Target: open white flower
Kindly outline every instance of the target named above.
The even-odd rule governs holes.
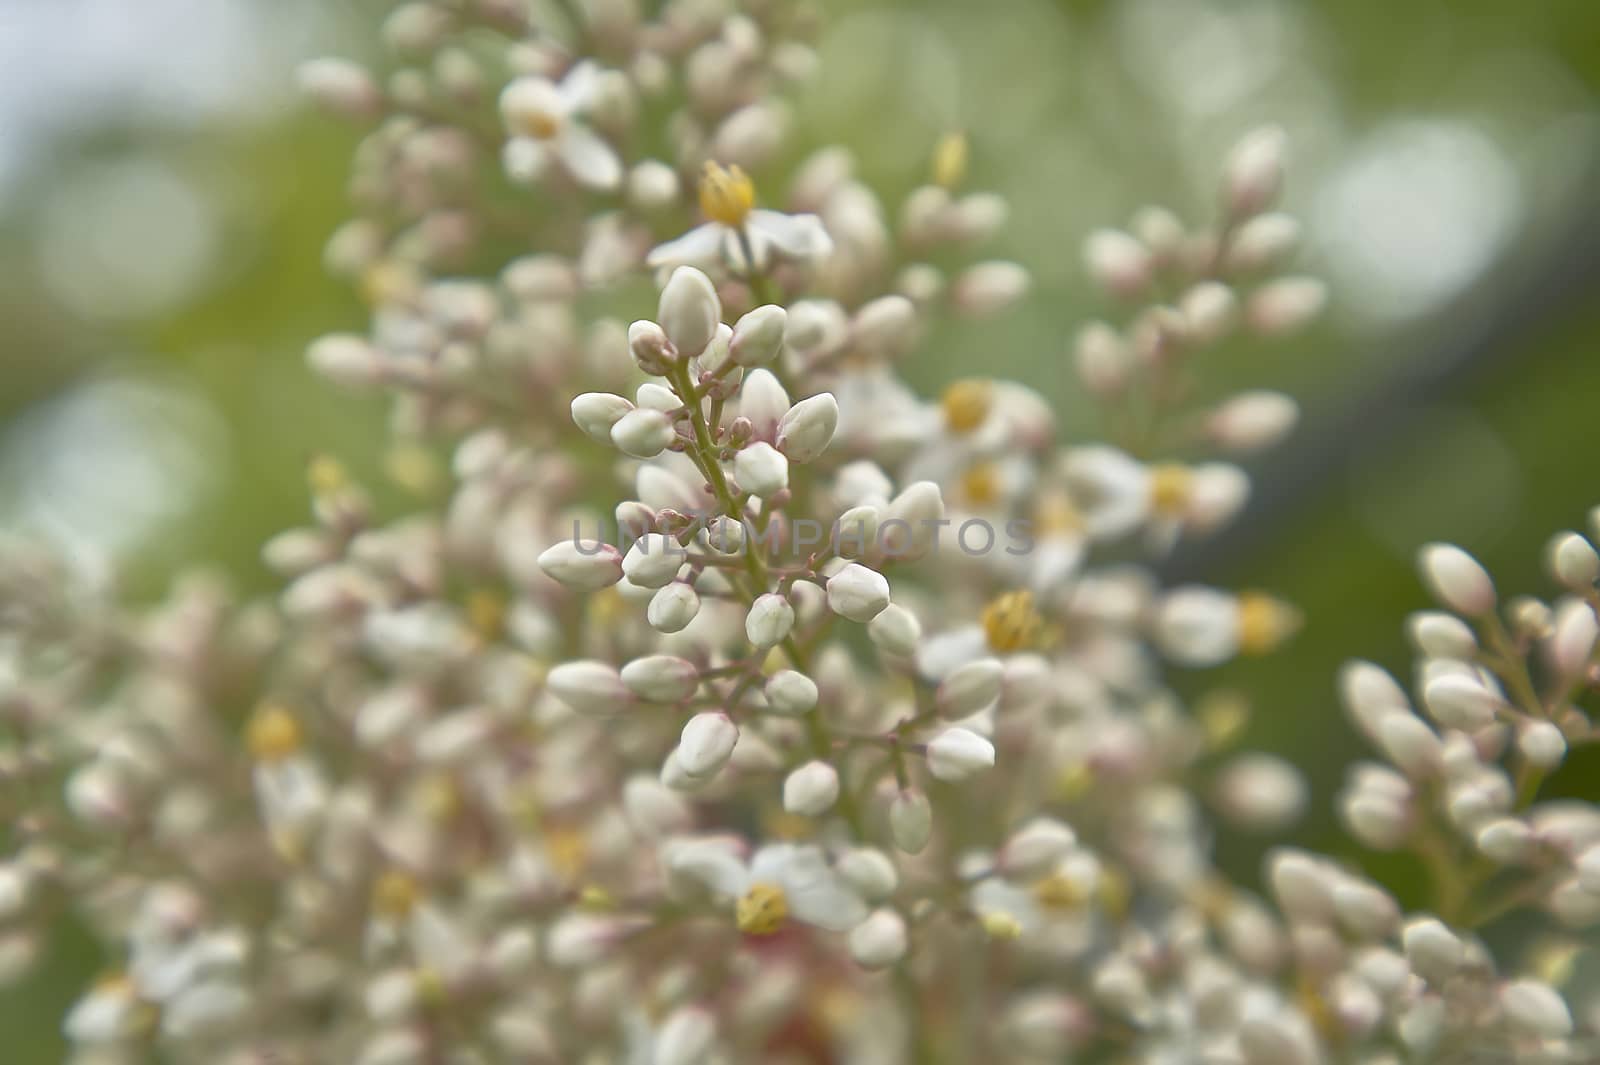
[[[508,175],[517,180],[533,180],[545,172],[554,161],[581,184],[604,192],[618,188],[624,170],[613,147],[577,119],[593,99],[600,72],[594,64],[586,62],[575,65],[559,84],[542,77],[526,76],[513,80],[500,95],[500,110],[504,123],[512,135],[504,149],[503,162]]]
[[[755,207],[754,185],[738,165],[726,168],[708,160],[699,187],[699,204],[707,221],[682,236],[653,248],[646,263],[653,268],[689,265],[705,268],[721,265],[743,272],[764,269],[775,257],[813,263],[831,254],[833,244],[819,217],[813,214],[789,214]]]
[[[845,933],[867,917],[869,908],[844,877],[832,869],[819,847],[784,843],[763,846],[746,863],[716,840],[683,841],[669,851],[666,861],[672,871],[702,883],[715,894],[733,902],[737,927],[746,934],[765,935],[779,931],[790,919],[831,931]]]

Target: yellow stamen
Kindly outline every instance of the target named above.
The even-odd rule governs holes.
[[[1258,655],[1268,653],[1279,646],[1300,627],[1300,613],[1292,606],[1266,594],[1257,592],[1243,592],[1238,597],[1239,646],[1243,654]]]
[[[1177,464],[1164,464],[1150,467],[1150,491],[1152,508],[1168,517],[1181,515],[1187,507],[1191,493],[1192,473],[1187,467]]]
[[[1040,906],[1052,911],[1067,911],[1079,908],[1088,899],[1081,887],[1060,874],[1053,874],[1036,881],[1031,888],[1031,893]]]
[[[545,842],[546,853],[556,871],[569,881],[575,879],[586,866],[589,854],[588,839],[582,831],[571,827],[555,827],[547,830]]]
[[[991,507],[999,501],[1001,493],[1001,481],[994,463],[983,462],[975,464],[966,470],[962,477],[962,492],[967,501],[975,507]]]
[[[348,486],[349,478],[346,469],[338,459],[328,455],[316,455],[309,461],[307,468],[307,482],[314,496],[323,497],[333,494]]]
[[[950,132],[939,139],[933,155],[932,172],[933,182],[946,189],[952,189],[961,183],[967,171],[969,156],[969,145],[966,135],[961,132]]]
[[[603,912],[615,909],[616,901],[612,894],[603,887],[595,884],[591,884],[583,887],[580,892],[578,901],[580,906],[587,910]]]
[[[1208,749],[1215,751],[1228,747],[1239,737],[1248,723],[1250,715],[1249,701],[1239,692],[1228,688],[1208,693],[1201,699],[1196,707],[1196,713]]]
[[[1069,802],[1083,797],[1093,785],[1095,775],[1092,767],[1086,762],[1074,762],[1063,767],[1057,777],[1055,788],[1056,797],[1060,800]]]
[[[788,904],[786,895],[781,887],[768,883],[755,883],[736,903],[736,925],[741,932],[753,935],[767,935],[777,932],[788,918]]]
[[[754,184],[738,165],[725,168],[713,161],[707,161],[698,188],[699,202],[702,212],[707,219],[731,227],[741,227],[755,204]]]
[[[507,609],[506,597],[494,589],[480,588],[468,593],[465,604],[465,610],[469,625],[476,636],[484,643],[492,643],[503,635]]]
[[[1083,528],[1082,517],[1066,496],[1059,494],[1052,494],[1040,500],[1036,506],[1034,525],[1036,532],[1040,537],[1063,536],[1081,532]]]
[[[1020,923],[1010,914],[1003,911],[992,911],[981,915],[980,922],[986,934],[993,940],[1006,941],[1015,940],[1020,937],[1022,930]]]
[[[385,918],[396,919],[407,917],[415,906],[420,896],[420,890],[415,880],[407,873],[395,869],[381,875],[374,883],[371,894],[371,904],[374,911]]]
[[[1035,608],[1032,593],[1026,590],[1018,590],[998,597],[985,607],[981,615],[982,625],[989,647],[996,652],[1011,653],[1032,645],[1038,637],[1043,619]]]
[[[300,725],[294,716],[286,709],[276,704],[266,703],[258,709],[248,725],[246,739],[248,749],[253,759],[262,762],[277,761],[290,757],[301,749],[303,736]]]
[[[965,434],[974,431],[986,421],[991,410],[993,389],[990,381],[982,379],[965,379],[952,384],[945,390],[941,399],[941,405],[946,424],[950,431],[959,434]]]
[[[424,496],[432,494],[441,484],[442,472],[440,464],[433,452],[418,444],[398,444],[387,452],[384,459],[385,473],[394,484],[413,495]]]
[[[552,139],[561,129],[561,121],[559,116],[543,111],[533,111],[523,116],[522,130],[526,135],[542,140]]]

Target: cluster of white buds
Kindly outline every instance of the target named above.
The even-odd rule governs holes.
[[[1570,931],[1501,964],[1476,933],[1510,912],[1543,911],[1569,931],[1600,922],[1600,810],[1539,795],[1568,750],[1593,741],[1598,555],[1577,532],[1551,546],[1563,599],[1502,601],[1480,566],[1456,547],[1426,548],[1422,572],[1444,608],[1414,618],[1421,712],[1378,666],[1350,666],[1345,701],[1386,762],[1356,766],[1339,808],[1361,844],[1417,854],[1436,876],[1433,912],[1412,914],[1353,866],[1288,847],[1268,859],[1269,901],[1227,881],[1210,855],[1214,828],[1279,834],[1307,805],[1296,767],[1235,746],[1246,709],[1223,698],[1185,707],[1163,673],[1277,650],[1300,623],[1295,608],[1265,592],[1162,586],[1126,548],[1158,554],[1235,518],[1251,483],[1232,457],[1273,445],[1297,420],[1288,396],[1249,390],[1208,408],[1190,402],[1206,351],[1247,331],[1271,338],[1303,325],[1324,302],[1319,283],[1280,274],[1298,227],[1272,206],[1283,180],[1283,134],[1251,133],[1227,160],[1216,220],[1192,227],[1160,207],[1086,240],[1089,273],[1128,313],[1079,334],[1076,362],[1110,439],[1060,441],[1050,404],[1027,386],[969,375],[924,401],[897,369],[947,314],[990,315],[1026,293],[1026,270],[977,252],[1008,214],[999,196],[966,188],[968,141],[954,133],[931,147],[931,177],[889,210],[839,146],[817,150],[785,181],[790,87],[815,67],[808,4],[412,0],[385,20],[383,70],[321,59],[301,79],[322,106],[366,127],[350,187],[357,215],[328,241],[326,264],[368,300],[371,330],[315,340],[307,358],[327,378],[392,400],[387,472],[412,505],[387,510],[329,457],[311,462],[311,521],[268,542],[263,558],[286,583],[273,601],[235,601],[214,579],[187,578],[156,608],[132,611],[23,544],[0,551],[0,978],[21,977],[65,905],[101,937],[113,972],[86,989],[63,1023],[77,1062],[255,1063],[884,1062],[1117,1060],[1255,1065],[1467,1060],[1596,1061],[1596,1020],[1558,991],[1589,947]]]

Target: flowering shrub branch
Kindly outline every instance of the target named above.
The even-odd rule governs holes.
[[[1049,403],[1028,387],[974,374],[924,401],[897,369],[948,317],[998,314],[1027,291],[1025,269],[976,251],[1007,219],[1002,198],[966,188],[967,141],[955,134],[931,147],[930,179],[893,206],[857,178],[844,148],[823,148],[785,179],[775,166],[790,120],[783,93],[817,65],[805,8],[769,0],[730,14],[717,4],[467,0],[402,4],[385,22],[386,73],[327,58],[303,69],[307,92],[365,129],[350,186],[356,216],[331,237],[326,262],[368,300],[371,329],[317,339],[307,357],[332,382],[390,397],[395,479],[418,490],[414,512],[384,516],[333,459],[312,463],[310,523],[269,541],[263,555],[287,583],[274,602],[238,602],[214,579],[187,578],[155,609],[133,612],[22,544],[0,555],[0,776],[10,829],[0,876],[0,969],[19,976],[65,907],[100,933],[115,972],[85,991],[64,1021],[78,1061],[411,1063],[1121,1060],[1259,1065],[1436,1060],[1594,1061],[1594,1032],[1557,989],[1588,947],[1576,939],[1497,960],[1476,933],[1513,911],[1576,930],[1600,922],[1600,811],[1539,793],[1570,747],[1592,742],[1600,557],[1577,532],[1551,548],[1560,599],[1501,602],[1488,575],[1458,547],[1425,547],[1421,574],[1442,608],[1412,618],[1420,707],[1378,666],[1352,663],[1339,681],[1351,716],[1381,757],[1352,768],[1338,810],[1361,845],[1415,853],[1434,873],[1434,910],[1410,914],[1361,871],[1298,848],[1271,852],[1264,900],[1212,866],[1213,831],[1283,831],[1305,806],[1301,775],[1279,757],[1233,750],[1237,715],[1182,706],[1162,672],[1278,650],[1301,623],[1295,608],[1266,592],[1159,586],[1149,566],[1113,561],[1128,542],[1154,558],[1231,520],[1250,490],[1233,457],[1277,445],[1297,420],[1292,398],[1253,389],[1206,408],[1193,401],[1208,351],[1242,334],[1281,337],[1319,313],[1323,286],[1285,271],[1299,227],[1273,208],[1283,179],[1283,134],[1255,131],[1223,163],[1216,218],[1195,224],[1155,207],[1085,240],[1087,273],[1119,313],[1078,333],[1074,364],[1111,441],[1061,441]],[[995,549],[1001,528],[1026,547]]]

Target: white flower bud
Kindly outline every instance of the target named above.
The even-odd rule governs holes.
[[[1402,933],[1402,947],[1414,970],[1432,983],[1441,983],[1459,969],[1465,958],[1465,944],[1437,918],[1423,917],[1408,921]]]
[[[1520,733],[1517,740],[1519,752],[1531,765],[1543,769],[1549,769],[1559,765],[1566,756],[1567,748],[1566,738],[1557,726],[1547,721],[1539,721],[1528,725]]]
[[[1287,138],[1280,126],[1265,126],[1249,132],[1233,147],[1226,162],[1224,183],[1226,207],[1232,219],[1241,219],[1257,214],[1272,204],[1282,185]]]
[[[622,418],[634,409],[634,404],[624,397],[609,393],[590,392],[581,394],[573,399],[571,406],[571,415],[574,422],[585,434],[602,443],[612,442],[612,429]]]
[[[965,728],[954,727],[946,729],[928,743],[926,756],[929,770],[938,780],[959,781],[991,768],[995,761],[995,748],[989,740]]]
[[[1579,886],[1585,891],[1600,897],[1600,845],[1592,845],[1580,853],[1574,863],[1577,871]]]
[[[784,596],[774,593],[766,593],[755,599],[746,617],[745,628],[747,637],[752,644],[759,648],[771,647],[783,641],[793,628],[795,617],[794,608]]]
[[[652,655],[633,660],[620,670],[620,680],[635,696],[655,702],[676,702],[686,699],[694,693],[699,684],[699,670],[693,662],[671,655]]]
[[[784,809],[789,813],[812,817],[818,816],[830,809],[838,799],[840,787],[839,775],[834,767],[825,762],[813,760],[792,771],[785,779],[782,791]]]
[[[685,628],[697,616],[700,606],[700,599],[693,587],[685,583],[673,582],[660,589],[651,600],[647,608],[646,617],[648,624],[657,631],[664,633],[676,633]]]
[[[898,962],[904,955],[907,948],[906,926],[902,917],[893,909],[883,908],[873,912],[849,933],[848,944],[852,957],[862,966],[869,969],[883,968]]]
[[[965,315],[980,317],[996,313],[1010,306],[1026,294],[1031,284],[1031,279],[1026,269],[1018,263],[1001,260],[979,262],[963,271],[953,284],[951,299],[956,310]]]
[[[1386,756],[1398,767],[1411,776],[1426,776],[1437,770],[1441,757],[1441,745],[1438,735],[1423,721],[1409,712],[1388,712],[1378,720],[1374,740]]]
[[[953,718],[966,717],[988,707],[998,699],[1004,678],[1004,667],[998,659],[987,657],[968,662],[954,670],[939,684],[935,699],[938,712],[943,716]]]
[[[1317,1065],[1322,1059],[1313,1038],[1297,1014],[1287,1014],[1275,1017],[1256,1017],[1246,1019],[1240,1026],[1239,1043],[1245,1065]]]
[[[687,558],[687,550],[672,537],[659,533],[648,533],[636,540],[622,561],[622,571],[633,584],[645,588],[661,588],[672,582]]]
[[[672,421],[668,415],[656,409],[638,408],[623,415],[611,428],[609,435],[613,444],[625,454],[635,458],[648,459],[660,454],[673,439],[675,434]]]
[[[693,267],[680,266],[673,272],[661,294],[659,305],[658,320],[667,337],[682,357],[697,357],[712,343],[721,320],[721,306],[714,285],[703,272]]]
[[[788,487],[788,458],[767,442],[757,441],[738,451],[734,461],[734,472],[739,488],[765,500]]]
[[[711,1059],[716,1034],[715,1017],[705,1008],[690,1006],[675,1010],[662,1025],[656,1039],[650,1059],[652,1065],[698,1065]]]
[[[791,670],[782,670],[772,675],[765,684],[764,691],[770,709],[779,713],[794,715],[805,714],[817,706],[819,693],[816,683],[807,675]]]
[[[662,836],[684,831],[693,823],[693,812],[688,802],[677,792],[667,787],[655,777],[645,774],[636,774],[628,779],[623,788],[622,796],[624,811],[630,823],[640,835],[646,837]]]
[[[1072,851],[1076,844],[1076,835],[1069,826],[1053,818],[1041,816],[1031,820],[1011,836],[1000,850],[997,863],[1000,871],[1008,877],[1029,878],[1041,875]]]
[[[1327,287],[1321,280],[1304,277],[1285,277],[1266,283],[1255,290],[1250,296],[1247,304],[1246,317],[1251,327],[1259,334],[1270,337],[1282,336],[1295,332],[1308,324],[1320,314],[1327,302]]]
[[[1502,864],[1515,864],[1526,858],[1530,851],[1533,841],[1533,833],[1526,823],[1515,818],[1505,817],[1491,821],[1478,830],[1475,836],[1475,843],[1479,850],[1493,861]]]
[[[384,376],[385,360],[376,347],[363,337],[352,334],[329,334],[314,340],[306,352],[307,364],[317,373],[342,386],[358,388],[375,384]]]
[[[1464,550],[1451,544],[1435,543],[1424,546],[1419,553],[1419,567],[1422,579],[1436,599],[1456,613],[1471,617],[1484,616],[1495,608],[1496,594],[1492,580],[1480,564]]]
[[[859,846],[850,848],[840,856],[836,864],[837,871],[868,901],[880,901],[892,895],[898,886],[899,881],[898,872],[894,863],[884,852],[873,847]]]
[[[921,638],[921,626],[913,613],[905,607],[892,603],[872,619],[868,626],[868,636],[879,649],[888,654],[904,658],[914,657]]]
[[[1558,674],[1567,678],[1580,677],[1589,667],[1597,640],[1600,636],[1600,622],[1591,606],[1584,601],[1569,601],[1562,604],[1557,614],[1549,644],[1552,662]]]
[[[763,305],[743,315],[734,326],[729,351],[734,362],[741,366],[752,367],[764,365],[776,358],[782,348],[788,315],[783,307],[775,305]]]
[[[1269,832],[1283,829],[1299,817],[1305,806],[1307,791],[1303,777],[1292,764],[1283,759],[1263,753],[1246,753],[1231,759],[1220,772],[1215,787],[1215,799],[1220,810],[1232,823],[1252,831]]]
[[[1423,700],[1433,717],[1447,727],[1471,732],[1492,724],[1498,711],[1505,706],[1505,700],[1473,676],[1458,674],[1446,674],[1431,680],[1423,690]]]
[[[1575,532],[1565,532],[1557,536],[1552,542],[1548,550],[1551,568],[1555,576],[1564,585],[1575,592],[1586,593],[1594,590],[1596,580],[1600,578],[1600,555],[1585,537]]]
[[[899,356],[909,350],[916,338],[917,319],[915,305],[903,295],[889,295],[871,301],[857,312],[852,323],[852,334],[856,347],[877,357],[890,358]]]
[[[1238,299],[1233,289],[1227,285],[1216,281],[1206,281],[1196,285],[1182,295],[1179,305],[1188,337],[1203,344],[1215,343],[1227,334],[1233,327],[1237,317]]]
[[[826,594],[829,607],[836,613],[858,623],[869,623],[890,604],[890,588],[887,580],[881,573],[853,561],[845,566],[827,580]]]
[[[791,408],[789,397],[775,375],[767,369],[761,368],[747,373],[739,394],[738,414],[750,421],[755,439],[772,440],[781,421]]]
[[[1334,911],[1342,924],[1354,934],[1373,940],[1382,939],[1390,935],[1400,918],[1400,909],[1393,897],[1375,884],[1352,878],[1340,878],[1332,885],[1331,894]]]
[[[920,481],[907,486],[890,503],[881,528],[880,539],[886,554],[896,558],[912,559],[919,558],[928,552],[938,535],[939,522],[944,521],[945,507],[939,487],[932,481]]]
[[[1102,322],[1093,322],[1083,328],[1078,335],[1075,348],[1075,362],[1080,379],[1090,392],[1101,398],[1119,394],[1126,384],[1131,366],[1131,360],[1126,346],[1114,329]]]
[[[353,61],[331,57],[322,57],[303,62],[295,74],[301,91],[331,112],[347,118],[364,119],[374,117],[382,106],[382,93],[366,69]]]
[[[658,160],[648,159],[636,165],[629,173],[627,188],[629,198],[636,206],[649,210],[661,208],[669,205],[675,201],[680,191],[680,185],[676,171],[670,166]]]
[[[1236,229],[1225,251],[1225,263],[1229,270],[1249,272],[1263,269],[1289,253],[1298,243],[1301,230],[1299,222],[1290,215],[1273,212],[1258,215],[1245,222]]]
[[[1299,417],[1299,407],[1292,398],[1282,393],[1264,390],[1242,392],[1215,409],[1207,420],[1207,432],[1219,445],[1232,451],[1251,452],[1274,446],[1290,433]]]
[[[572,708],[581,712],[599,714],[611,714],[625,709],[632,704],[632,695],[622,681],[616,669],[607,663],[591,660],[578,660],[559,664],[551,669],[546,679],[546,689]]]
[[[1110,229],[1097,229],[1085,239],[1083,254],[1086,267],[1094,283],[1108,293],[1125,297],[1135,295],[1149,283],[1153,265],[1149,252],[1136,238],[1122,231]]]
[[[1275,850],[1268,856],[1267,879],[1281,908],[1290,916],[1311,919],[1320,919],[1333,915],[1333,904],[1329,871],[1325,861],[1302,851],[1284,848]]]
[[[683,728],[675,755],[679,767],[689,776],[703,778],[715,774],[728,761],[738,740],[739,730],[727,714],[717,711],[697,713]]]
[[[26,871],[17,861],[0,863],[0,921],[9,921],[15,918],[27,904],[30,893],[30,879]]]
[[[916,790],[902,790],[893,798],[889,811],[889,822],[893,843],[900,850],[909,854],[919,854],[930,840],[932,831],[932,811],[930,802],[923,792]]]
[[[1457,616],[1440,611],[1419,611],[1408,618],[1408,628],[1413,642],[1421,652],[1433,658],[1464,661],[1470,661],[1476,656],[1478,649],[1476,637],[1471,628]]]
[[[594,590],[611,586],[621,579],[623,572],[621,552],[609,544],[594,543],[584,544],[570,540],[557,543],[540,554],[536,562],[544,573],[565,586],[583,590]]]
[[[647,373],[663,374],[675,363],[676,353],[664,330],[657,323],[646,320],[638,320],[630,325],[627,336],[630,351],[637,364]]]
[[[776,446],[792,461],[803,464],[813,461],[825,451],[836,430],[839,414],[837,402],[831,393],[824,392],[795,404],[780,420],[776,433]]]
[[[1573,1020],[1567,1004],[1558,992],[1545,983],[1529,979],[1508,982],[1500,991],[1500,1003],[1512,1025],[1532,1036],[1545,1039],[1560,1039],[1572,1034]]]

